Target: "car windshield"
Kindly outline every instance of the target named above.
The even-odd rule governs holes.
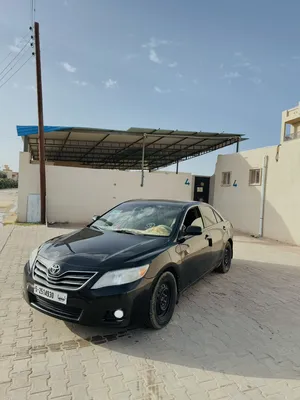
[[[159,203],[151,204],[147,203],[143,204],[131,203],[123,203],[105,214],[92,223],[90,227],[94,229],[107,230],[123,233],[154,236],[161,236],[168,237],[172,232],[178,217],[182,208],[182,204]]]

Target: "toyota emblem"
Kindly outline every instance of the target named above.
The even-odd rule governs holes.
[[[60,273],[61,267],[57,264],[55,264],[53,265],[48,268],[48,272],[53,275],[58,275]]]

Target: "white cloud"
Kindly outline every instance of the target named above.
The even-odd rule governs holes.
[[[168,67],[173,68],[177,67],[178,63],[176,61],[172,63],[170,63],[169,62]]]
[[[246,58],[241,52],[236,52],[234,55],[240,59],[240,62],[234,65],[235,68],[245,68],[252,72],[259,73],[261,72],[261,68],[255,65]]]
[[[194,79],[193,82],[194,85],[198,85],[199,83],[198,79]]]
[[[160,87],[156,86],[154,88],[155,93],[156,92],[162,94],[170,93],[172,91],[169,89],[161,89]]]
[[[107,81],[103,81],[104,84],[106,88],[114,88],[118,86],[117,81],[113,80],[110,77]]]
[[[295,60],[300,60],[300,56],[292,56],[292,59]]]
[[[73,73],[75,73],[77,69],[77,68],[71,65],[67,62],[61,62],[62,67],[68,72]]]
[[[20,51],[25,44],[27,42],[22,38],[17,37],[16,39],[15,37],[14,44],[12,45],[7,46],[9,47],[10,51],[15,52],[16,52],[16,53]]]
[[[143,48],[154,48],[158,47],[162,45],[170,45],[172,42],[168,40],[163,40],[152,37],[153,38],[150,38],[149,42],[142,45]]]
[[[182,74],[178,72],[177,74],[176,72],[176,77],[179,78],[183,78],[183,75]]]
[[[72,82],[78,86],[83,86],[81,87],[86,86],[89,84],[85,81],[76,80]]]
[[[252,77],[254,78],[250,78],[250,82],[251,80],[254,84],[259,85],[262,83],[262,79],[261,79],[257,77]]]
[[[224,69],[224,63],[221,63],[219,67],[220,69]]]
[[[128,54],[125,56],[125,60],[128,61],[129,61],[138,57],[138,55],[136,54]]]
[[[158,56],[155,50],[154,49],[150,49],[149,53],[149,57],[150,61],[154,62],[155,63],[161,64],[162,62],[162,61]]]
[[[241,77],[240,73],[236,71],[234,72],[230,72],[225,74],[224,77],[226,79],[235,79]]]

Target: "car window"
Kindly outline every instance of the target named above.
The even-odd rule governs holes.
[[[124,203],[109,211],[96,220],[89,226],[93,229],[107,230],[120,232],[121,231],[128,233],[153,236],[170,236],[170,235],[174,228],[176,220],[180,218],[180,214],[182,211],[182,204],[160,203],[143,203],[127,202],[129,203]]]
[[[224,221],[223,220],[216,210],[213,210],[217,221],[217,223]]]
[[[214,211],[208,206],[202,206],[201,208],[201,212],[203,217],[205,226],[208,227],[213,225],[217,223],[217,220]]]
[[[189,209],[185,217],[183,224],[182,231],[184,232],[188,226],[192,225],[196,226],[200,226],[203,230],[204,226],[203,221],[201,215],[199,208],[199,207],[196,206],[190,209]]]

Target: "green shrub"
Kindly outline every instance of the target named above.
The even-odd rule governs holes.
[[[1,189],[17,188],[18,186],[18,182],[11,179],[1,178],[0,176],[0,189]]]
[[[0,172],[0,179],[6,179],[7,178],[7,174],[5,172],[1,171]]]

